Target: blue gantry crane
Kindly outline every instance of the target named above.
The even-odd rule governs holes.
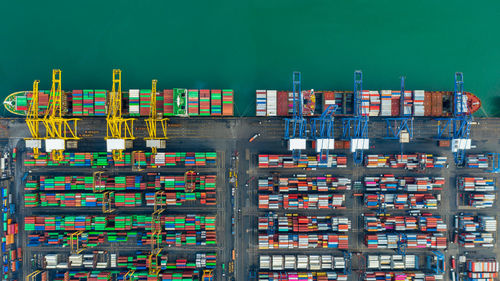
[[[343,255],[345,263],[344,274],[348,275],[351,274],[352,268],[352,254],[349,252],[344,250],[343,253]]]
[[[382,199],[382,194],[379,192],[377,192],[377,196],[378,206],[376,213],[377,213],[377,216],[384,216],[386,213],[386,209],[385,202],[382,202],[381,197]]]
[[[354,163],[357,165],[361,164],[363,160],[363,150],[369,149],[368,126],[369,116],[362,111],[362,72],[358,70],[354,72],[354,94],[353,117],[349,117],[343,118],[343,131],[342,138],[351,142],[351,151],[353,154]]]
[[[435,274],[443,274],[445,270],[445,257],[443,253],[439,251],[432,251],[432,255],[428,255],[427,258],[427,269],[429,270],[433,270]],[[434,265],[433,261],[434,262],[436,263]]]
[[[328,106],[324,111],[320,117],[314,118],[311,119],[310,127],[311,131],[311,139],[316,142],[316,150],[319,156],[319,163],[326,163],[328,160],[329,151],[334,149],[334,115],[338,107],[338,106],[334,104]]]
[[[499,173],[500,171],[500,153],[488,153],[488,157],[491,164],[491,169],[487,170],[487,172],[492,173]]]
[[[455,75],[455,85],[453,99],[453,116],[449,118],[438,118],[438,127],[437,140],[451,140],[451,148],[454,155],[455,164],[458,166],[463,166],[465,162],[465,153],[471,146],[470,132],[473,119],[468,106],[467,96],[464,91],[463,73],[457,72]]]
[[[400,116],[396,117],[392,117],[386,118],[386,135],[385,139],[399,140],[401,144],[402,143],[409,142],[413,137],[413,118],[410,113],[404,111],[404,104],[405,82],[405,77],[401,77]]]
[[[294,161],[298,161],[300,157],[301,150],[304,150],[306,147],[307,133],[306,135],[307,127],[307,122],[303,115],[303,102],[304,104],[301,88],[301,72],[293,72],[292,81],[293,79],[293,113],[292,118],[285,118],[285,130],[284,139],[288,141],[288,147],[292,152]]]
[[[405,233],[401,233],[403,234],[400,234],[399,241],[398,239],[397,246],[398,246],[397,251],[398,254],[403,256],[404,258],[406,254],[407,242],[407,237]]]

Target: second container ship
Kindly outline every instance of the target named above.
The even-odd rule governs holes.
[[[382,91],[363,90],[361,96],[361,114],[365,116],[376,117],[404,116],[425,117],[444,117],[453,115],[453,91],[428,91],[422,90],[406,91],[380,90]],[[303,102],[303,116],[309,116],[320,115],[328,106],[334,104],[338,106],[336,113],[339,116],[348,116],[353,114],[354,104],[353,91],[326,91],[302,90]],[[292,114],[293,108],[293,92],[288,91],[268,90],[256,90],[256,116],[288,116]],[[481,108],[481,101],[477,96],[466,91],[463,96],[463,105],[468,104],[461,110],[468,111],[472,114]]]

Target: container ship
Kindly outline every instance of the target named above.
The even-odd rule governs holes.
[[[423,90],[405,91],[402,95],[401,91],[385,90],[377,91],[367,90],[363,90],[361,94],[361,114],[365,116],[376,117],[406,116],[423,117],[446,117],[454,114],[453,101],[454,91],[427,91]],[[338,105],[336,116],[346,116],[353,115],[354,105],[353,91],[326,91],[302,90],[303,102],[303,116],[314,116],[319,115],[330,105]],[[293,109],[293,92],[288,91],[268,90],[256,90],[256,116],[287,116],[292,115]],[[468,92],[462,95],[463,103],[462,113],[468,110],[472,114],[481,108],[481,101],[477,96]]]
[[[189,89],[175,88],[173,89],[166,89],[156,94],[156,99],[157,113],[167,116],[178,116],[182,117],[199,116],[234,116],[234,91],[231,89],[199,89]],[[68,92],[64,91],[62,95],[63,114],[67,116],[107,116],[107,104],[108,90],[74,90]],[[132,89],[122,93],[122,114],[128,116],[134,117],[149,116],[151,107],[151,89],[140,90],[138,89]],[[25,116],[27,112],[32,99],[33,93],[30,91],[21,91],[10,94],[5,100],[4,103],[5,108],[12,114]],[[38,93],[38,100],[40,113],[43,114],[48,107],[50,91],[43,90]]]

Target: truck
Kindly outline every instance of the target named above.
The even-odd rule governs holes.
[[[451,256],[450,261],[451,264],[450,275],[452,281],[456,281],[456,261],[455,256]]]
[[[251,143],[252,142],[262,134],[258,133],[256,134],[249,139],[249,143]]]

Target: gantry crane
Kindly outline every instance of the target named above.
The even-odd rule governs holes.
[[[302,150],[306,149],[307,132],[307,122],[303,115],[303,102],[304,104],[301,88],[301,72],[293,72],[292,81],[293,79],[293,114],[292,118],[285,118],[285,130],[284,139],[288,141],[288,149],[292,152],[294,161],[298,161],[300,158],[301,149]]]
[[[39,126],[42,121],[39,115],[39,107],[38,103],[39,95],[38,84],[39,86],[39,80],[35,80],[33,83],[32,99],[28,109],[27,116],[25,120],[29,130],[31,134],[31,138],[25,138],[27,148],[32,148],[33,150],[34,157],[36,160],[39,156],[39,150],[41,147],[41,140],[44,139],[40,137]]]
[[[351,141],[350,142],[351,151],[353,154],[354,163],[357,165],[361,164],[363,160],[363,150],[367,150],[369,148],[368,127],[369,118],[367,113],[362,111],[362,72],[358,70],[354,72],[354,112],[353,117],[349,117],[343,118],[343,139]]]
[[[334,115],[338,107],[338,106],[334,104],[328,106],[325,110],[320,117],[311,119],[311,139],[316,141],[316,151],[319,155],[319,163],[327,163],[328,159],[329,151],[334,149]]]
[[[202,281],[213,281],[213,269],[205,269],[204,271],[203,269]]]
[[[135,274],[135,270],[131,269],[123,276],[123,281],[133,281],[135,280],[134,275]]]
[[[404,259],[405,255],[406,257],[407,241],[407,235],[404,233],[403,233],[399,235],[399,241],[398,239],[397,246],[398,246],[397,251],[398,255],[402,255]]]
[[[352,270],[352,253],[345,250],[341,252],[343,252],[344,262],[345,260],[344,274],[346,275],[350,275]]]
[[[117,69],[113,69],[113,81],[112,90],[109,94],[107,119],[107,132],[106,137],[107,151],[112,152],[114,161],[119,161],[123,159],[123,152],[126,148],[126,142],[135,139],[133,132],[133,126],[134,118],[122,118],[122,104],[121,81],[121,70]]]
[[[66,141],[71,140],[76,140],[80,139],[77,135],[77,122],[80,118],[63,118],[62,113],[63,109],[62,100],[61,70],[55,68],[52,73],[52,86],[50,91],[48,108],[42,120],[44,124],[46,131],[45,146],[46,144],[46,152],[51,154],[53,161],[60,161],[64,158],[63,153],[66,145]]]
[[[69,239],[71,251],[72,254],[79,254],[87,248],[85,247],[80,247],[80,238],[84,232],[85,231],[79,230],[81,231],[76,231],[73,233],[71,233]]]
[[[39,276],[40,276],[42,281],[45,278],[47,278],[47,271],[35,270],[35,271],[26,276],[25,279],[27,281],[33,281],[40,280]],[[48,279],[45,279],[46,281]]]
[[[494,173],[499,173],[500,171],[500,153],[496,153],[488,153],[489,166],[491,167],[490,169],[485,172]]]
[[[471,124],[473,120],[468,103],[467,96],[464,91],[463,80],[463,73],[457,72],[455,75],[455,84],[453,100],[453,104],[454,108],[453,113],[453,117],[449,118],[438,118],[438,127],[437,140],[451,140],[451,148],[454,155],[455,164],[462,167],[465,163],[465,151],[471,148],[471,141],[470,134]]]
[[[166,210],[166,193],[163,191],[156,191],[154,198],[154,211],[151,218],[151,240],[150,238],[151,249],[150,253],[148,257],[149,270],[149,274],[158,276],[161,269],[158,258],[163,249],[161,246],[162,234],[161,218],[161,214]]]
[[[146,146],[152,148],[152,154],[155,155],[158,148],[166,148],[165,140],[167,139],[167,124],[168,118],[162,118],[157,112],[157,106],[156,102],[157,92],[156,88],[157,84],[157,79],[152,80],[152,87],[150,103],[150,111],[149,118],[145,120],[149,136],[145,138],[146,142]],[[162,136],[158,137],[157,134],[157,123],[161,124]]]
[[[185,192],[193,192],[196,188],[196,179],[197,173],[191,170],[190,171],[186,171],[184,175],[185,188]]]
[[[405,112],[404,107],[405,81],[405,77],[401,77],[400,105],[400,113],[398,117],[393,117],[385,118],[386,122],[386,135],[385,139],[395,140],[399,140],[401,147],[401,154],[403,154],[403,147],[404,143],[409,143],[412,138],[413,140],[413,117],[411,116],[411,112]]]
[[[93,192],[98,194],[102,194],[103,195],[102,200],[102,212],[105,213],[111,213],[116,210],[113,207],[114,191],[106,191],[105,183],[102,183],[102,176],[103,172],[101,171],[95,171],[97,172],[93,172]]]
[[[432,251],[432,257],[431,255],[427,255],[427,269],[430,270],[434,271],[435,274],[443,274],[445,271],[445,258],[444,254],[440,251]]]

